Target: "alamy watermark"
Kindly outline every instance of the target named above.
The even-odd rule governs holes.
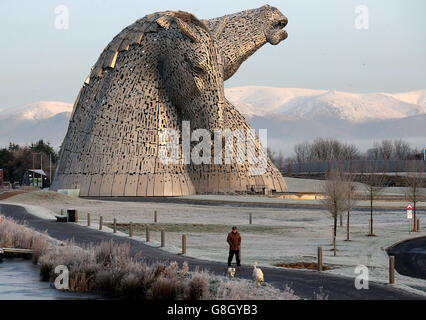
[[[360,30],[365,30],[369,29],[369,8],[365,5],[359,5],[355,7],[355,20],[354,25],[355,29]]]
[[[58,5],[54,10],[55,18],[54,23],[54,27],[59,30],[68,30],[69,28],[69,10],[67,6],[63,5]]]
[[[161,131],[159,135],[160,144],[159,157],[161,163],[167,165],[192,164],[197,165],[206,164],[229,165],[233,164],[244,165],[248,165],[248,170],[250,175],[260,175],[266,172],[268,162],[266,149],[267,147],[267,129],[259,129],[258,139],[254,129],[237,129],[233,130],[229,129],[216,129],[211,131],[206,129],[196,129],[191,132],[190,121],[182,121],[182,132],[168,128]]]
[[[60,265],[56,266],[54,271],[57,276],[54,281],[54,285],[56,289],[61,290],[69,290],[69,270],[67,266],[63,265]]]
[[[354,272],[357,276],[355,278],[355,282],[354,284],[356,289],[359,290],[365,289],[369,289],[369,272],[368,268],[364,265],[359,265],[355,268]]]

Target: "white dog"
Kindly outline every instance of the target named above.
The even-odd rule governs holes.
[[[253,279],[259,287],[264,281],[264,278],[263,273],[261,269],[256,267],[257,266],[257,262],[254,263],[253,275]]]
[[[231,278],[233,278],[235,276],[236,270],[235,268],[231,267],[229,267],[227,271],[228,276]]]

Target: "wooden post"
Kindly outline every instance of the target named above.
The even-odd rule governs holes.
[[[163,229],[161,229],[161,247],[165,247],[165,230]]]
[[[132,237],[133,237],[133,222],[130,222],[129,225],[129,236]]]
[[[249,223],[251,226],[252,222],[252,213],[249,213]]]
[[[113,233],[117,233],[117,220],[118,219],[114,218],[113,223]]]
[[[90,226],[91,224],[90,218],[90,214],[88,211],[87,216],[87,226]]]
[[[344,226],[343,225],[343,214],[340,214],[340,227]]]
[[[154,223],[157,223],[157,211],[154,211]]]
[[[186,234],[182,234],[182,254],[186,254]]]
[[[64,214],[64,210],[62,208],[60,214],[62,217]]]
[[[78,211],[76,208],[75,213],[75,223],[78,223]]]
[[[395,258],[394,256],[390,256],[389,259],[389,282],[390,284],[394,284],[395,280],[395,269],[394,271],[395,265]]]
[[[146,242],[150,242],[150,232],[149,225],[146,225]]]
[[[317,253],[318,263],[317,261],[318,266],[317,267],[319,272],[321,272],[323,270],[322,261],[322,247],[318,247],[318,255]]]
[[[416,227],[417,232],[420,232],[420,218],[417,218],[417,222]]]
[[[103,222],[103,218],[104,217],[100,216],[99,221],[99,230],[102,230]]]

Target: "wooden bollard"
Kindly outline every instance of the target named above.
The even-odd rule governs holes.
[[[103,222],[103,218],[104,217],[100,216],[99,221],[99,230],[102,230]]]
[[[417,219],[416,228],[417,232],[420,232],[420,219],[419,218]]]
[[[90,218],[90,214],[88,211],[87,216],[87,226],[90,226],[91,224]]]
[[[64,214],[64,210],[62,208],[60,214],[62,217]]]
[[[394,284],[395,280],[395,258],[394,256],[390,256],[389,259],[389,282],[390,284]]]
[[[149,225],[146,225],[146,242],[150,242],[150,232]]]
[[[318,261],[317,262],[318,265],[317,268],[319,272],[323,271],[322,258],[322,247],[318,247],[317,254]]]
[[[129,225],[129,236],[132,237],[133,237],[133,222],[130,222]]]
[[[186,234],[183,234],[182,237],[182,254],[186,254]]]
[[[252,222],[252,213],[249,213],[249,223],[251,226]]]
[[[117,220],[118,219],[114,218],[113,223],[113,233],[117,233]]]
[[[76,208],[75,213],[75,223],[78,223],[78,211]]]
[[[154,211],[154,223],[157,223],[157,211]]]
[[[161,247],[165,247],[165,230],[163,229],[161,229]]]

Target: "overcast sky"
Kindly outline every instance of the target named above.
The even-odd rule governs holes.
[[[156,1],[130,0],[82,0],[40,1],[0,0],[0,36],[1,41],[0,78],[0,108],[13,107],[40,100],[53,100],[73,102],[84,80],[103,49],[120,30],[147,14],[167,10],[182,10],[194,13],[197,17],[206,19],[262,6],[267,3],[280,9],[289,19],[287,30],[290,37],[277,46],[266,45],[247,61],[233,77],[224,84],[228,87],[251,85],[259,85],[283,87],[297,87],[358,92],[396,92],[426,89],[426,1],[422,0],[343,0],[304,0],[258,1],[254,0],[234,1],[218,0],[210,1],[190,0],[182,1],[160,0]],[[69,29],[55,29],[55,22],[58,17],[54,9],[63,4],[69,12]],[[357,29],[363,21],[355,9],[362,4],[368,9],[368,29]]]

